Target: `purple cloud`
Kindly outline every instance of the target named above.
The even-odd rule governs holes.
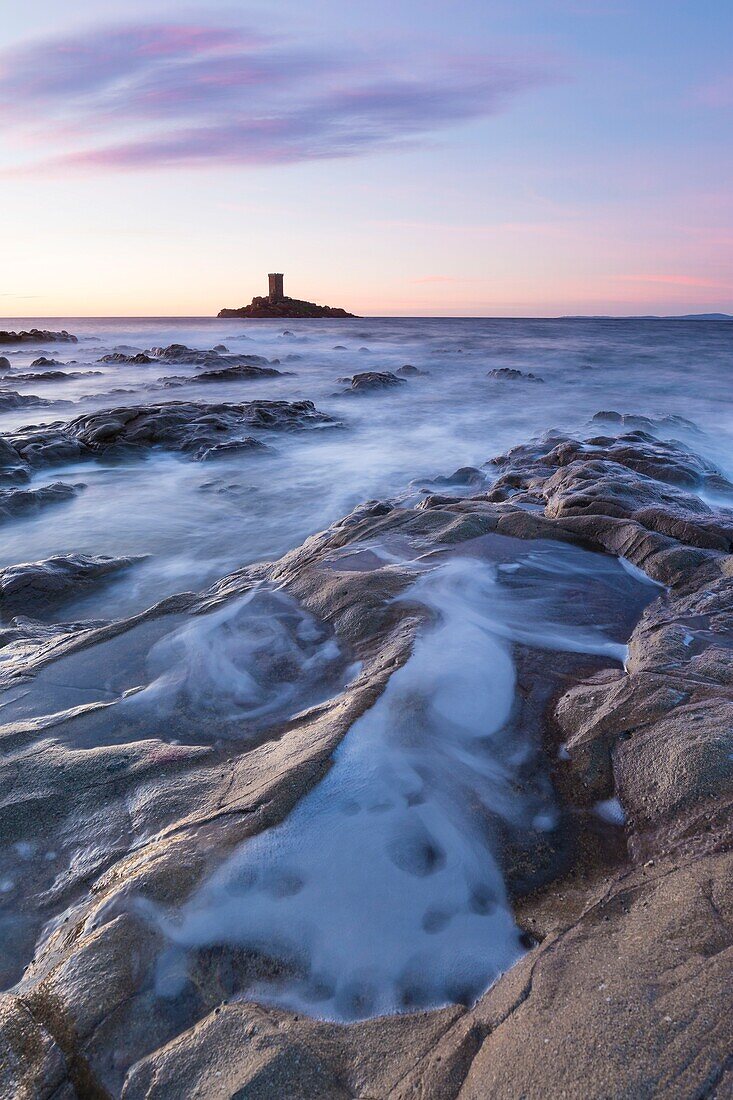
[[[128,169],[214,163],[256,165],[350,156],[421,141],[442,128],[495,114],[517,93],[551,79],[543,65],[484,56],[433,56],[408,50],[398,59],[301,48],[289,41],[232,27],[188,24],[149,23],[95,28],[71,38],[46,38],[0,53],[0,126],[44,149],[43,167]]]

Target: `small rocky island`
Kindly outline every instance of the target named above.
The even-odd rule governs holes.
[[[284,295],[283,284],[284,276],[280,273],[272,273],[268,275],[269,283],[269,292],[267,296],[254,297],[250,305],[237,308],[224,308],[218,313],[219,318],[326,318],[350,318],[356,316],[341,308],[321,305],[305,301],[289,298]]]

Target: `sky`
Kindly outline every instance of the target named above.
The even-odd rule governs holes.
[[[733,3],[728,0],[314,0],[189,4],[176,0],[26,0],[4,6],[0,18],[0,316],[7,317],[211,315],[265,292],[268,271],[284,271],[286,294],[370,315],[535,316],[733,311]]]

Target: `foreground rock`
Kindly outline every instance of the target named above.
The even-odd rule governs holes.
[[[0,331],[0,344],[5,344],[51,342],[63,342],[78,343],[78,338],[65,330],[56,331],[33,329],[29,330],[13,331],[4,330]]]
[[[0,458],[5,465],[14,464],[39,467],[87,458],[122,458],[156,449],[179,452],[196,459],[202,458],[213,448],[233,443],[257,446],[256,442],[235,437],[234,433],[244,430],[290,431],[332,425],[334,421],[308,401],[268,401],[260,400],[237,404],[231,403],[211,404],[188,402],[169,402],[155,405],[127,406],[98,411],[80,416],[71,421],[24,428],[4,438],[5,449]]]
[[[725,1009],[733,973],[733,555],[733,512],[706,505],[688,486],[727,485],[724,478],[682,445],[636,432],[581,441],[558,435],[531,442],[495,460],[496,483],[468,497],[429,493],[416,508],[372,501],[277,562],[243,569],[199,597],[186,593],[125,622],[48,628],[21,625],[4,646],[0,823],[10,843],[0,852],[0,873],[14,881],[13,907],[23,921],[5,924],[8,992],[0,1004],[0,1094],[46,1097],[103,1096],[177,1098],[182,1095],[450,1100],[527,1097],[721,1097],[730,1095],[733,1022]],[[224,945],[189,951],[187,977],[176,996],[160,996],[154,983],[170,943],[139,901],[175,913],[239,844],[283,820],[330,770],[334,751],[360,716],[373,710],[433,614],[417,599],[400,599],[421,567],[460,556],[506,563],[524,551],[529,560],[557,542],[620,557],[658,583],[643,614],[605,598],[603,583],[589,588],[601,609],[631,633],[626,664],[515,645],[520,685],[513,729],[535,728],[539,741],[515,792],[520,798],[544,755],[561,811],[558,824],[522,840],[510,830],[502,837],[504,871],[529,950],[476,1002],[340,1025],[254,1004],[242,995],[254,982],[272,979],[272,960]],[[106,668],[116,669],[138,637],[159,638],[167,620],[203,623],[264,583],[289,596],[338,644],[341,660],[362,662],[355,677],[313,706],[266,724],[246,744],[212,738],[211,721],[187,728],[181,708],[168,734],[195,727],[188,741],[118,718],[123,681],[95,696],[77,696],[56,714],[73,659],[84,663],[92,646],[108,646]],[[596,806],[618,798],[627,824],[600,828]],[[561,582],[551,571],[537,577],[542,600]],[[30,843],[38,846],[22,877],[13,863]],[[568,619],[583,610],[578,599],[564,602]],[[472,469],[456,479],[461,488],[478,482]]]

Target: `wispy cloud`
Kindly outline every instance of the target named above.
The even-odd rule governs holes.
[[[725,289],[730,287],[731,283],[723,283],[705,278],[680,274],[626,274],[614,277],[619,281],[633,283],[660,284],[668,286],[676,286],[688,288]]]
[[[553,78],[546,65],[537,60],[429,51],[410,46],[387,57],[381,51],[350,53],[328,47],[305,49],[290,40],[226,25],[152,22],[91,28],[71,38],[41,38],[0,53],[0,126],[20,145],[42,148],[45,167],[119,169],[220,164],[275,164],[333,157],[344,157],[421,142],[440,129],[499,113],[518,94]]]

